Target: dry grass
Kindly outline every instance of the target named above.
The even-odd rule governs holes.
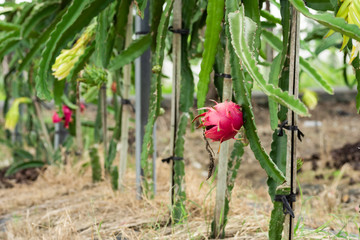
[[[201,131],[187,132],[185,158],[188,164],[186,168],[186,182],[188,221],[183,225],[171,227],[169,223],[169,187],[169,166],[157,160],[158,192],[155,199],[135,200],[135,185],[134,164],[130,162],[125,182],[126,186],[121,192],[113,192],[108,180],[92,185],[89,168],[80,175],[80,163],[72,167],[51,167],[32,185],[17,185],[12,189],[0,189],[0,239],[30,240],[35,239],[57,240],[80,239],[208,239],[213,213],[215,194],[209,181],[202,183],[206,178],[203,173],[208,160],[201,137]],[[315,180],[315,175],[322,174],[321,170],[317,172],[306,171],[299,175],[300,182],[323,186],[321,193],[309,194],[297,198],[295,214],[299,223],[296,239],[359,239],[359,197],[353,197],[349,203],[343,203],[340,191],[348,183],[335,179]],[[228,224],[226,229],[227,239],[267,239],[268,226],[272,205],[267,193],[265,172],[260,168],[252,153],[247,149],[232,196]],[[299,145],[301,157],[318,152],[319,134],[311,129],[302,128],[306,134],[304,142]],[[160,156],[167,156],[169,151],[167,135],[169,131],[165,126],[170,126],[165,118],[160,117],[157,125],[162,127],[158,135],[158,152]],[[333,148],[334,141],[346,141],[350,139],[339,138],[339,132],[332,132],[338,128],[331,127],[326,138],[327,149]],[[259,124],[259,129],[265,148],[269,150],[271,139],[271,130]],[[358,124],[358,115],[352,121],[349,129],[340,129],[344,135],[352,139],[358,133],[352,129]],[[352,186],[360,188],[359,172],[344,168],[343,172],[355,179],[358,185]],[[214,144],[214,150],[219,145]],[[338,233],[342,230],[341,237]]]
[[[115,239],[117,235],[132,239],[177,239],[198,238],[203,239],[207,237],[212,216],[214,191],[209,192],[211,188],[210,184],[204,183],[200,190],[200,186],[204,178],[200,176],[191,168],[187,169],[187,183],[189,222],[182,226],[169,227],[169,186],[168,177],[169,169],[167,165],[161,165],[158,181],[158,193],[154,200],[143,199],[143,201],[135,200],[135,194],[134,187],[135,177],[132,172],[128,173],[126,181],[128,186],[121,192],[113,192],[107,181],[92,185],[89,173],[79,177],[75,168],[62,168],[50,167],[33,185],[19,185],[12,189],[1,190],[0,195],[2,203],[0,207],[1,218],[9,220],[6,225],[6,232],[1,237],[8,239]],[[239,206],[233,210],[228,227],[228,233],[232,235],[262,238],[266,239],[266,232],[270,204],[260,204],[258,195],[248,188],[241,191],[236,187],[234,194],[233,205]]]
[[[209,181],[202,183],[207,178],[203,168],[208,162],[201,136],[201,131],[187,133],[185,158],[188,164],[186,168],[186,183],[188,219],[186,224],[173,227],[169,226],[169,201],[170,197],[169,166],[157,160],[158,192],[154,199],[135,200],[135,185],[134,164],[130,162],[123,191],[113,192],[108,180],[95,184],[91,184],[91,175],[88,168],[84,174],[79,174],[81,163],[71,167],[51,167],[32,185],[17,185],[12,189],[0,189],[0,239],[27,239],[65,240],[70,239],[208,239],[213,214],[215,191]],[[342,203],[338,189],[343,186],[341,181],[324,179],[325,181],[315,180],[314,176],[300,175],[300,182],[323,184],[323,190],[318,194],[301,196],[296,203],[296,214],[299,225],[296,239],[337,239],[336,234],[343,230],[343,239],[358,239],[360,218],[359,213],[359,199],[353,199],[349,204]],[[228,239],[267,239],[268,226],[272,205],[267,193],[265,172],[261,169],[248,148],[245,155],[234,190],[230,208],[229,219],[226,231]],[[158,135],[159,156],[168,156],[168,140],[165,136],[169,130],[163,127]],[[314,143],[319,139],[316,134],[310,135],[308,131],[300,152],[310,154],[309,149],[316,150]],[[259,132],[263,134],[265,147],[270,148],[271,132],[259,125]],[[159,118],[158,126],[169,126],[167,119]],[[354,172],[350,169],[344,169],[349,176],[359,176],[359,172]],[[355,234],[350,237],[345,234]]]
[[[129,171],[126,177],[126,188],[121,192],[113,192],[107,180],[92,185],[89,171],[79,177],[79,168],[75,166],[62,168],[50,167],[33,185],[18,185],[12,189],[0,190],[0,219],[8,221],[5,226],[5,232],[0,232],[0,239],[119,239],[168,239],[207,239],[209,232],[213,211],[215,191],[211,191],[212,185],[207,181],[199,188],[204,178],[189,165],[186,170],[187,191],[189,216],[186,224],[173,227],[169,226],[169,167],[159,162],[158,175],[158,193],[154,199],[135,200],[135,178],[133,171]],[[252,189],[249,181],[239,178],[234,190],[229,219],[226,232],[229,239],[267,239],[268,224],[272,205],[269,199],[265,188]],[[343,228],[346,233],[358,233],[353,220],[360,220],[354,216],[345,216],[329,214],[329,207],[335,208],[330,200],[322,201],[327,197],[323,196],[304,201],[298,202],[297,215],[302,217],[301,227],[298,233],[297,239],[335,239],[329,236],[329,231],[333,229],[335,233],[341,229],[345,218],[349,223]],[[331,220],[323,232],[313,230]],[[333,209],[334,214],[340,212]],[[335,201],[339,201],[334,194]]]

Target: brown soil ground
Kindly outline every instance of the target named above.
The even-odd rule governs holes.
[[[15,174],[10,176],[6,176],[6,173],[9,167],[5,167],[7,168],[0,169],[0,188],[10,188],[14,187],[13,181],[18,184],[25,183],[31,183],[32,181],[36,181],[37,178],[41,170],[34,168],[25,169],[21,170]]]
[[[157,120],[157,155],[157,196],[153,199],[135,200],[135,191],[134,158],[130,155],[124,190],[114,193],[107,179],[97,184],[91,183],[91,174],[89,169],[82,169],[81,164],[89,160],[86,154],[78,164],[70,161],[68,165],[60,168],[50,167],[39,175],[35,183],[19,184],[15,179],[6,180],[15,187],[0,190],[0,239],[208,239],[213,213],[215,194],[214,187],[216,183],[206,179],[209,160],[201,130],[187,131],[185,145],[187,208],[189,214],[188,221],[185,225],[169,227],[169,179],[170,167],[165,163],[161,163],[161,158],[169,156],[169,142],[170,132],[169,115],[167,114]],[[299,182],[299,195],[297,199],[295,210],[297,224],[296,239],[358,239],[360,218],[359,207],[360,199],[359,144],[358,125],[360,118],[356,113],[355,102],[337,102],[328,101],[320,103],[310,118],[299,118],[299,126],[305,137],[297,146],[297,155],[305,161],[298,176]],[[242,162],[232,197],[229,216],[229,221],[226,231],[227,239],[266,239],[272,204],[267,194],[266,175],[247,146]],[[272,132],[269,126],[268,110],[266,104],[257,103],[254,108],[259,134],[265,148],[269,153]],[[218,150],[218,143],[211,143],[213,149]],[[134,142],[131,137],[130,146],[133,154]],[[317,126],[313,126],[314,120],[318,122]]]

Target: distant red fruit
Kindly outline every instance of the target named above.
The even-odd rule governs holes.
[[[227,101],[220,103],[216,103],[215,107],[210,107],[202,108],[208,110],[208,111],[197,116],[193,121],[201,117],[201,123],[198,127],[205,127],[205,137],[213,140],[214,141],[218,141],[222,142],[234,138],[238,131],[243,125],[243,115],[241,111],[241,107],[231,101]]]
[[[53,117],[52,115],[52,119],[53,123],[57,123],[62,121],[62,120],[57,113],[58,112],[54,112]]]
[[[58,123],[62,121],[64,121],[64,127],[67,128],[69,127],[69,123],[72,121],[71,114],[72,116],[72,112],[70,108],[65,105],[63,105],[62,108],[63,113],[63,117],[61,119],[56,111],[52,117],[53,124],[54,123]]]
[[[72,121],[71,114],[72,116],[72,112],[70,108],[65,105],[63,105],[62,110],[63,110],[64,118],[64,127],[67,128],[69,127],[69,123]]]
[[[113,80],[111,87],[112,92],[115,94],[117,90],[117,83],[114,81]]]
[[[85,106],[83,103],[80,103],[80,112],[83,113],[84,112],[86,107]]]

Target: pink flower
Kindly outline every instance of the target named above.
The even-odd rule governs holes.
[[[52,115],[52,119],[53,123],[57,123],[62,121],[62,120],[57,113],[58,112],[54,112],[53,117]]]
[[[205,131],[205,137],[213,140],[214,141],[220,141],[220,143],[229,139],[234,138],[238,131],[243,125],[243,116],[240,106],[230,101],[226,101],[221,103],[214,102],[217,104],[213,107],[207,107],[202,109],[208,109],[208,111],[197,116],[193,121],[200,117],[201,124],[198,126],[200,127],[204,126],[206,130]]]
[[[68,107],[65,105],[63,105],[62,110],[63,110],[64,118],[64,127],[67,128],[69,127],[69,123],[73,120],[71,118],[72,112],[69,107]]]

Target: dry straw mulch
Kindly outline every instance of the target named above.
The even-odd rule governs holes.
[[[49,167],[45,172],[41,174],[36,182],[30,185],[18,185],[11,189],[0,189],[0,239],[25,239],[29,240],[34,239],[135,239],[208,239],[213,213],[215,190],[209,180],[201,185],[205,178],[189,165],[186,170],[187,209],[189,213],[188,221],[183,225],[173,227],[169,226],[169,167],[159,162],[158,173],[158,193],[154,199],[136,200],[134,171],[129,170],[126,177],[126,186],[122,191],[114,192],[107,180],[92,185],[89,170],[80,175],[78,167]],[[226,230],[228,239],[267,239],[268,224],[272,205],[267,195],[266,188],[252,189],[249,180],[239,178],[234,189],[229,220]],[[313,229],[319,227],[332,217],[324,214],[328,206],[316,199],[309,204],[297,208],[297,214],[303,210],[308,211],[307,216],[303,217],[301,225],[307,224],[297,239],[328,239],[321,233],[314,233]],[[343,229],[351,232],[356,232],[356,226],[349,224]],[[312,212],[305,206],[316,207]],[[337,222],[332,225],[338,227]]]

